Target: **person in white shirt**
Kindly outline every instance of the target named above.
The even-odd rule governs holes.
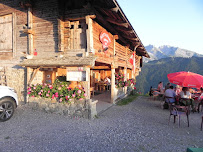
[[[176,94],[174,90],[173,91],[173,86],[170,86],[165,92],[164,94],[166,98],[166,102],[174,103],[175,101]]]
[[[191,105],[192,109],[194,108],[194,99],[191,98],[191,93],[189,91],[188,87],[183,87],[181,92],[180,93],[181,101],[180,99],[180,104],[185,105],[183,106],[187,106]]]
[[[105,77],[104,81],[106,84],[110,84],[111,82],[111,80],[107,77]]]
[[[105,76],[104,83],[108,84],[107,85],[106,87],[108,91],[109,89],[110,91],[111,82],[110,78],[106,77]]]

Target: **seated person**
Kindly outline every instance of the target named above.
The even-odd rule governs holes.
[[[109,85],[111,84],[111,80],[106,76],[104,80],[104,84],[105,83]]]
[[[165,85],[165,90],[169,89],[169,88],[171,85],[171,83],[167,83],[166,87]]]
[[[150,87],[149,96],[153,96],[153,91],[152,86]]]
[[[169,89],[166,90],[164,94],[166,99],[166,102],[174,103],[175,101],[175,99],[176,95],[174,89],[173,91],[173,86],[170,86]]]
[[[164,93],[163,82],[159,82],[157,90],[158,92],[159,90],[160,94],[163,94]]]
[[[178,85],[177,84],[175,91],[175,92],[177,96],[181,94],[180,93],[182,90],[182,88]]]
[[[111,81],[110,78],[106,77],[105,76],[104,83],[107,84],[107,90],[110,90]]]
[[[191,93],[195,93],[197,91],[193,90],[195,89],[189,88],[189,92]]]
[[[180,104],[181,104],[185,106],[191,105],[193,110],[194,106],[194,101],[191,97],[191,93],[189,92],[189,88],[187,87],[183,87],[181,92],[180,93],[181,101],[180,99]]]
[[[201,93],[199,97],[198,98],[198,103],[199,101],[198,108],[198,112],[201,104],[202,106],[203,104],[203,88],[201,86],[200,90],[201,92],[199,93]]]

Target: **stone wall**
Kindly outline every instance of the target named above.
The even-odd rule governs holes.
[[[29,100],[28,104],[35,110],[38,109],[43,111],[47,113],[52,113],[69,116],[72,117],[76,117],[90,119],[94,119],[97,114],[96,107],[96,103],[99,101],[94,101],[93,103],[91,99],[87,100],[74,100],[70,103],[60,103],[53,99],[40,98],[30,97]]]
[[[6,67],[5,73],[6,75],[7,86],[8,86],[15,89],[17,92],[19,102],[24,102],[24,98],[25,82],[24,84],[25,80],[25,69],[21,68]]]
[[[133,90],[133,86],[134,87],[132,84],[131,86],[118,88],[115,88],[115,100],[118,100],[123,98],[130,94]]]

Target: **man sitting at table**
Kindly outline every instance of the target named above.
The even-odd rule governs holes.
[[[173,86],[170,86],[169,89],[166,90],[164,94],[166,99],[165,101],[167,102],[174,103],[175,101],[176,94],[174,90],[173,91]]]
[[[104,83],[108,84],[107,85],[107,89],[108,91],[111,84],[111,81],[109,77],[108,79],[107,75],[104,80]]]
[[[104,80],[104,83],[109,84],[111,83],[111,80],[106,76]]]

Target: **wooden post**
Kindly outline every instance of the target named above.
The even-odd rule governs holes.
[[[12,17],[13,21],[12,23],[13,29],[13,44],[12,42],[13,48],[13,57],[16,57],[16,37],[17,39],[16,32],[16,27],[17,29],[16,24],[16,13],[12,13],[12,15],[13,19]]]
[[[30,7],[28,8],[27,17],[28,29],[33,29],[33,23],[32,8]],[[33,54],[33,48],[34,50],[33,45],[33,35],[32,34],[28,34],[28,54]]]
[[[40,68],[36,68],[38,69],[34,69],[32,73],[32,75],[28,82],[28,86],[31,84],[35,77]]]
[[[93,47],[93,35],[92,22],[92,18],[94,18],[97,16],[89,16],[89,15],[85,17],[86,21],[86,23],[88,27],[86,30],[87,44],[87,49],[86,56],[90,55],[89,54],[89,53],[93,53],[94,54],[95,53]]]
[[[87,95],[87,99],[90,99],[90,68],[88,67],[86,67],[86,86],[87,90],[86,91]]]
[[[79,41],[78,36],[78,29],[79,21],[74,21],[74,37],[73,42],[74,40],[73,47],[74,49],[78,49],[78,45]]]
[[[25,90],[26,96],[25,94],[26,98],[25,103],[28,103],[29,102],[29,98],[28,91],[27,92],[28,86],[29,88],[28,82],[30,79],[30,68],[28,66],[26,70],[27,78],[26,77],[27,81],[26,79],[26,85]]]
[[[58,50],[60,51],[64,51],[64,21],[63,21],[60,19],[58,19]]]
[[[115,62],[116,56],[115,58],[116,52],[116,40],[118,39],[118,35],[114,35],[113,38],[113,61],[111,67],[111,103],[114,103],[115,99],[115,66],[116,60]]]
[[[127,81],[127,67],[124,67],[124,81]],[[127,94],[127,86],[125,86],[124,89],[125,90],[125,94]]]
[[[115,99],[115,67],[113,66],[111,66],[111,103],[114,103]]]

